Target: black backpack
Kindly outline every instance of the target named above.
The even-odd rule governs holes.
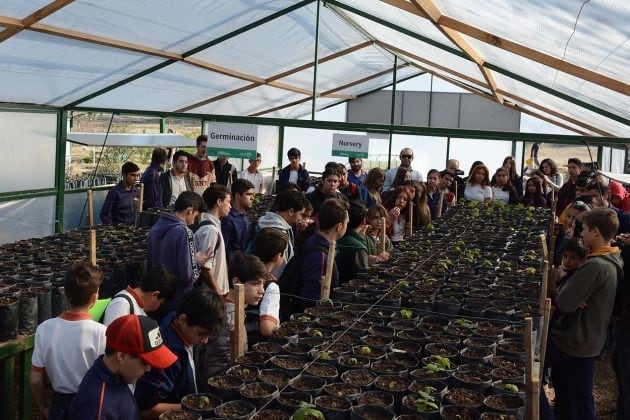
[[[309,253],[315,251],[328,252],[328,247],[317,245],[305,246],[298,250],[288,262],[284,270],[278,280],[278,285],[280,289],[281,296],[280,301],[280,317],[282,321],[288,321],[292,314],[302,312],[302,307],[300,295],[303,284],[303,280],[301,270],[305,256]]]
[[[196,232],[203,226],[211,225],[218,228],[220,230],[221,230],[220,226],[218,226],[211,221],[212,220],[207,220],[207,219],[194,224],[189,228],[193,231],[194,234]],[[222,235],[219,235],[216,242],[213,254],[214,255],[221,244],[222,240]]]
[[[114,296],[111,300],[113,301],[114,299],[119,297],[122,298],[128,302],[130,307],[130,314],[134,314],[135,312],[133,303],[131,299],[128,295],[121,293],[119,293]],[[101,314],[101,316],[98,321],[99,323],[103,323],[106,310]]]

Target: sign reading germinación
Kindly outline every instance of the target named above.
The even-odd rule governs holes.
[[[353,157],[366,159],[368,158],[369,144],[369,139],[367,135],[345,134],[333,133],[332,146],[332,156]]]
[[[214,122],[207,122],[205,126],[205,131],[208,137],[207,156],[222,156],[247,159],[256,159],[257,144],[258,138],[258,125],[222,123]]]

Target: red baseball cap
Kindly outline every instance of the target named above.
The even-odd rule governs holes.
[[[163,343],[158,323],[154,320],[146,316],[131,314],[116,318],[107,328],[106,333],[106,346],[113,350],[137,355],[140,358],[154,368],[164,369],[170,366],[177,360],[177,356],[168,349]]]

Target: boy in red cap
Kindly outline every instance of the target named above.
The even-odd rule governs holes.
[[[140,419],[140,413],[133,394],[129,386],[135,384],[137,380],[152,368],[166,369],[177,360],[177,356],[164,345],[158,323],[154,320],[142,315],[129,314],[115,319],[106,330],[106,353],[98,358],[84,376],[70,408],[69,419]]]

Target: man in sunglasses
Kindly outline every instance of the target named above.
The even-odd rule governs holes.
[[[405,148],[401,150],[399,157],[401,162],[399,167],[393,168],[387,171],[384,184],[382,191],[386,191],[390,190],[395,177],[397,171],[400,167],[408,169],[411,173],[411,177],[413,181],[422,182],[423,178],[421,174],[417,171],[412,169],[411,164],[414,158],[413,151],[409,148]]]

